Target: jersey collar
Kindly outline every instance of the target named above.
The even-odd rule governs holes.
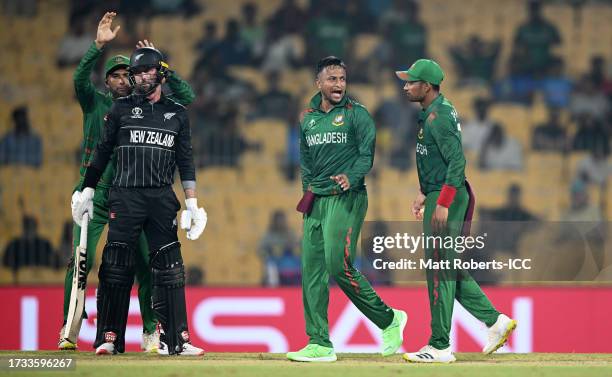
[[[313,96],[310,101],[309,106],[313,110],[322,112],[321,108],[320,107],[322,100],[322,94],[319,92]],[[334,108],[345,107],[348,101],[348,97],[346,93],[342,99],[338,104],[334,105]]]
[[[430,104],[426,109],[422,109],[421,114],[421,119],[426,119],[436,106],[439,104],[444,100],[444,96],[440,92],[439,94]]]

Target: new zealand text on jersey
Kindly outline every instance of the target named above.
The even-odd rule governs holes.
[[[306,136],[307,145],[310,147],[314,145],[329,144],[346,144],[348,139],[347,133],[343,132],[324,132],[326,133],[315,134]]]
[[[140,130],[130,130],[130,143],[142,143],[151,144],[168,147],[172,147],[174,144],[174,135],[161,132]]]

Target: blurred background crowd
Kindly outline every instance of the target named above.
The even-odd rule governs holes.
[[[301,218],[293,208],[300,197],[298,115],[315,91],[313,70],[317,59],[329,55],[341,56],[348,65],[348,94],[364,104],[377,121],[377,148],[373,171],[367,178],[370,201],[367,221],[411,221],[410,206],[418,187],[414,158],[418,105],[407,103],[394,73],[422,57],[435,58],[447,73],[440,90],[458,108],[468,164],[467,175],[478,196],[476,219],[504,221],[607,221],[612,212],[610,141],[612,136],[612,4],[609,0],[469,0],[461,1],[439,0],[268,0],[264,1],[180,0],[48,0],[1,0],[0,119],[0,284],[61,283],[70,252],[72,239],[69,200],[78,178],[82,136],[82,113],[74,97],[72,75],[79,61],[94,39],[98,21],[106,10],[118,12],[119,36],[108,45],[93,79],[103,89],[102,61],[118,52],[129,55],[138,40],[149,39],[166,55],[171,68],[191,84],[197,97],[189,108],[198,178],[199,197],[209,216],[207,229],[198,242],[181,239],[190,285],[299,285]],[[393,284],[393,279],[371,272],[373,282]]]

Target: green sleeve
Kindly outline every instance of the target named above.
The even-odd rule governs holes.
[[[304,135],[300,125],[300,163],[302,183],[303,191],[307,191],[312,179],[311,169],[312,165],[312,160]]]
[[[195,94],[193,90],[189,84],[173,72],[169,77],[167,82],[169,87],[172,92],[171,98],[175,100],[183,106],[187,106],[192,103],[195,98]]]
[[[95,103],[96,90],[94,85],[91,80],[91,73],[97,61],[102,54],[102,52],[96,46],[94,41],[79,63],[74,73],[73,78],[76,96],[83,111],[86,112],[90,111],[93,107]]]
[[[461,136],[458,126],[450,119],[448,115],[438,115],[431,123],[431,132],[444,161],[448,165],[444,184],[457,188],[463,186],[465,178],[465,170],[466,162],[462,147]]]
[[[369,113],[363,108],[357,107],[355,110],[355,116],[353,122],[355,133],[355,138],[358,150],[358,156],[353,165],[346,174],[351,185],[353,185],[362,180],[372,167],[375,153],[376,133],[375,123]]]

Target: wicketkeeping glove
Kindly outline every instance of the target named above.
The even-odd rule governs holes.
[[[190,198],[185,200],[187,209],[182,211],[181,216],[181,229],[187,230],[187,238],[190,240],[194,240],[198,239],[206,227],[207,221],[207,214],[203,208],[197,206],[197,198]]]
[[[93,218],[93,198],[95,191],[92,187],[87,187],[81,192],[75,192],[72,197],[72,201],[71,205],[72,209],[72,215],[73,219],[77,225],[82,226],[82,221],[83,215],[87,212],[89,216],[89,220]]]

